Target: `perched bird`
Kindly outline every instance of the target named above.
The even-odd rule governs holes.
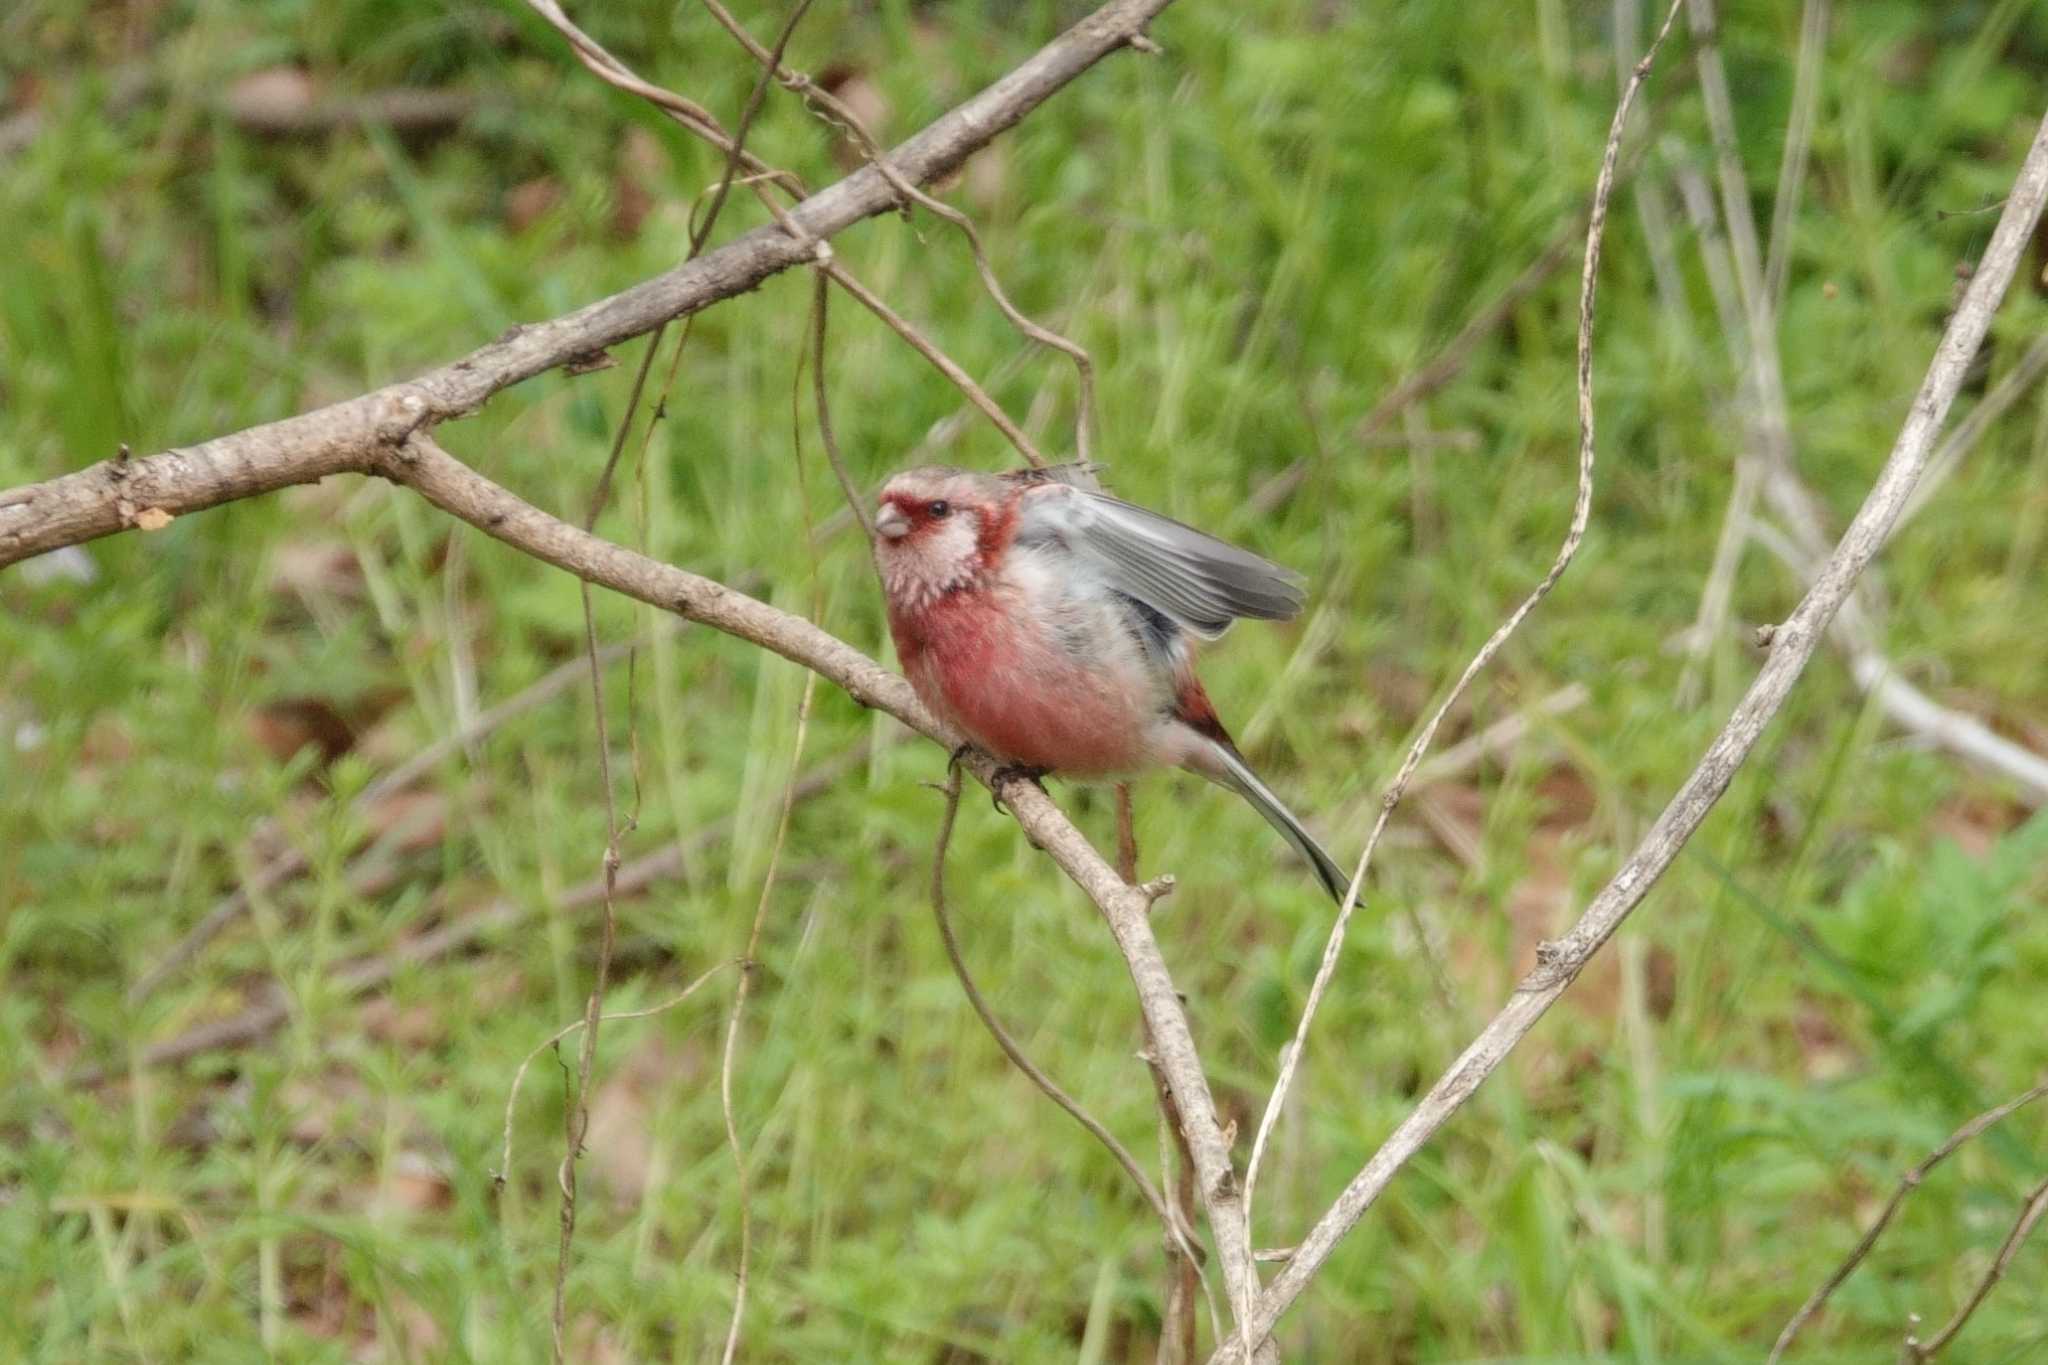
[[[1243,796],[1311,865],[1326,891],[1341,902],[1349,877],[1250,768],[1223,727],[1194,670],[1192,638],[1214,639],[1237,618],[1291,619],[1304,603],[1298,576],[1248,552],[1099,491],[1087,465],[989,475],[934,465],[897,473],[880,491],[875,520],[877,558],[894,639],[904,671],[923,703],[993,757],[1018,769],[1081,778],[1120,777],[1163,765],[1184,767]]]

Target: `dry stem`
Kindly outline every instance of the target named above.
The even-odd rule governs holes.
[[[1580,433],[1577,486],[1569,528],[1547,574],[1481,647],[1417,735],[1385,796],[1331,931],[1292,1041],[1282,1052],[1278,1076],[1259,1123],[1245,1177],[1246,1253],[1249,1257],[1252,1196],[1267,1141],[1283,1110],[1310,1027],[1335,971],[1350,918],[1356,907],[1371,857],[1447,712],[1520,624],[1548,594],[1569,567],[1583,539],[1590,515],[1596,447],[1593,404],[1592,334],[1599,263],[1621,141],[1631,106],[1684,0],[1674,0],[1664,22],[1622,91],[1605,146],[1588,219],[1580,297],[1578,336],[1578,406]]]
[[[1884,1208],[1835,1271],[1820,1285],[1781,1330],[1765,1364],[1775,1365],[1798,1333],[1869,1254],[1906,1199],[1936,1167],[1963,1146],[2015,1112],[2048,1095],[2048,1079],[2029,1090],[1969,1120],[1903,1176]],[[2039,1214],[2040,1193],[2038,1189],[2028,1202],[2005,1247],[1977,1291],[1947,1328],[1923,1349],[1927,1356],[1942,1348],[2004,1270],[2004,1264]]]

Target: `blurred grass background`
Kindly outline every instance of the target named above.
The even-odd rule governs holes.
[[[577,586],[381,484],[337,479],[0,574],[0,1359],[545,1360],[563,1076],[544,1056],[518,1105],[510,1180],[494,1193],[505,1097],[518,1059],[580,1010],[594,960],[595,910],[561,900],[598,871],[604,827],[584,681],[457,750],[403,797],[351,805],[373,777],[578,656]],[[1489,338],[1453,385],[1368,442],[1358,419],[1533,259],[1586,198],[1615,96],[1609,5],[1186,1],[1154,27],[1165,56],[1111,58],[975,161],[947,194],[979,219],[1011,294],[1091,347],[1101,369],[1101,444],[1118,490],[1309,572],[1311,609],[1296,626],[1243,628],[1208,655],[1209,688],[1248,753],[1345,858],[1429,702],[1548,562],[1570,512],[1575,258]],[[1600,963],[1367,1218],[1284,1328],[1289,1360],[1751,1361],[1844,1252],[1902,1171],[1960,1122],[2042,1072],[2048,830],[2010,791],[1888,729],[1824,651],[1705,830]],[[669,267],[715,160],[639,104],[596,84],[519,4],[19,0],[0,16],[0,488],[278,418],[414,372]],[[949,975],[923,897],[943,754],[887,745],[795,812],[735,1095],[754,1163],[750,1360],[1150,1360],[1164,1283],[1156,1225],[1111,1161],[1002,1062]],[[1782,618],[1800,585],[1753,550],[1697,708],[1672,700],[1740,440],[1727,353],[1690,231],[1663,299],[1626,189],[1609,238],[1600,308],[1601,470],[1592,532],[1576,567],[1456,715],[1447,742],[1579,682],[1591,695],[1504,759],[1422,793],[1382,857],[1261,1188],[1260,1244],[1293,1241],[1634,842],[1752,674],[1748,626]],[[1782,331],[1800,466],[1842,524],[1881,460],[2041,109],[2048,12],[2020,0],[1837,5]],[[624,902],[613,1010],[649,1005],[744,946],[794,745],[799,670],[731,641],[601,599],[603,638],[644,647],[610,669],[628,858],[677,849],[679,872]],[[678,1011],[605,1028],[570,1297],[579,1360],[703,1360],[724,1337],[739,1231],[716,1080],[730,972]],[[790,407],[810,281],[788,276],[698,318],[664,420],[601,530],[803,612],[814,590],[800,527],[838,499],[815,450],[799,486]],[[2048,750],[2048,405],[2029,395],[1884,556],[1891,656],[1937,697]],[[1227,1112],[1247,1138],[1313,971],[1330,908],[1248,809],[1189,779],[1139,787],[1143,867],[1182,878],[1159,923]],[[984,987],[1040,1061],[1148,1157],[1158,1142],[1127,977],[1092,909],[1002,818],[970,798],[953,849],[956,918]],[[1912,1312],[1937,1325],[1976,1280],[2048,1158],[2048,1120],[2030,1112],[1944,1166],[1798,1349],[1800,1361],[1889,1358]],[[1081,11],[1077,5],[820,3],[790,48],[899,139],[1012,65]],[[834,249],[1057,448],[1071,428],[1071,371],[1020,346],[949,229],[923,215],[856,227]],[[623,405],[632,365],[513,389],[443,440],[537,503],[576,516]],[[833,316],[835,422],[860,478],[876,483],[959,404],[951,388],[844,300]],[[753,75],[697,6],[625,0],[577,16],[638,69],[736,119]],[[1790,98],[1799,6],[1734,0],[1722,16],[1748,177],[1766,222]],[[2036,1240],[1947,1358],[1990,1363],[2048,1358],[2048,1245]],[[396,88],[452,92],[466,107],[451,128],[254,131],[252,99],[303,109]],[[1656,173],[1708,161],[1690,42],[1675,41],[1645,95]],[[309,863],[139,1004],[131,988],[227,892],[287,847]],[[887,640],[861,547],[843,535],[822,550],[823,624],[871,652]],[[777,94],[750,145],[822,185],[842,169],[833,136]],[[360,996],[344,971],[496,906],[491,933]],[[257,1043],[148,1067],[148,1049],[270,997],[282,1017]],[[801,762],[829,761],[892,729],[823,689]],[[2037,258],[1995,327],[1987,383],[2042,325]],[[1298,457],[1313,462],[1301,493],[1261,516],[1247,495]],[[1014,459],[986,425],[968,425],[946,456],[988,468]],[[1104,794],[1062,789],[1099,842],[1111,838]],[[762,217],[736,195],[721,240]],[[764,36],[783,11],[739,7]]]

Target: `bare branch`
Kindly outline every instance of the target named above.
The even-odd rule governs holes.
[[[663,87],[644,80],[571,21],[556,0],[526,0],[529,6],[561,34],[584,66],[603,81],[654,105],[678,124],[738,162],[752,175],[770,177],[796,196],[805,192],[801,181],[787,172],[776,170],[743,149],[740,139],[727,134],[714,116],[701,105]]]
[[[1777,1338],[1765,1365],[1775,1365],[1799,1332],[1868,1255],[1909,1196],[1933,1170],[1964,1145],[2015,1112],[2048,1095],[2048,1079],[2025,1092],[1969,1120],[1903,1176],[1884,1208],[1842,1263],[1793,1315]],[[1925,1348],[1927,1355],[1942,1348],[1993,1284],[2032,1221],[2027,1216],[2041,1195],[2037,1191],[2011,1237],[1983,1284],[1954,1321]]]
[[[1979,769],[2012,781],[2026,804],[2037,808],[2048,804],[2048,759],[2001,735],[1971,715],[1939,703],[1904,677],[1878,646],[1876,630],[1869,618],[1854,610],[1853,598],[1830,625],[1830,636],[1847,659],[1852,680],[1897,725]],[[1750,527],[1750,536],[1803,578],[1811,579],[1820,561],[1773,528],[1761,522]],[[1900,517],[1901,523],[1911,509],[1910,504]]]
[[[346,472],[364,472],[413,433],[475,412],[505,388],[753,288],[771,275],[814,259],[814,244],[895,205],[899,197],[880,171],[868,166],[801,202],[787,214],[803,240],[772,223],[664,274],[556,319],[515,328],[499,340],[448,366],[315,411],[150,457],[106,460],[68,475],[0,493],[0,567],[52,549],[133,528],[140,514],[155,508],[174,516]],[[1110,0],[1001,79],[890,153],[891,165],[906,179],[921,185],[949,172],[1103,57],[1121,48],[1172,0]]]
[[[979,408],[1033,467],[1043,468],[1048,463],[1031,439],[973,379],[969,374],[877,295],[827,256],[820,258],[819,270],[871,311],[922,355]]]
[[[2036,337],[2014,367],[1953,428],[1937,450],[1900,519],[1901,526],[1919,513],[1955,472],[1963,460],[1998,419],[2048,375],[2048,334]]]
[[[1751,687],[1643,840],[1566,935],[1538,948],[1538,962],[1500,1012],[1392,1133],[1313,1228],[1259,1302],[1255,1331],[1262,1337],[1304,1290],[1340,1240],[1384,1191],[1391,1179],[1506,1058],[1640,902],[1708,815],[1807,665],[1832,619],[1880,548],[1928,460],[1934,441],[2048,198],[2048,121],[2043,122],[2024,160],[1991,241],[1951,319],[1890,455],[1859,511],[1798,607],[1775,631],[1772,651]]]
[[[2002,1278],[2020,1248],[2044,1213],[2048,1213],[2048,1179],[2044,1179],[2030,1193],[1999,1251],[1969,1296],[1946,1325],[1924,1344],[1909,1336],[1905,1346],[1913,1362],[1926,1362],[1949,1344]]]

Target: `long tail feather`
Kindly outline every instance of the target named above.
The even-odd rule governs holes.
[[[1236,792],[1255,808],[1309,864],[1332,899],[1341,905],[1349,885],[1350,876],[1313,837],[1270,789],[1262,782],[1232,745],[1210,740],[1215,765],[1204,764],[1197,770],[1214,781]]]

